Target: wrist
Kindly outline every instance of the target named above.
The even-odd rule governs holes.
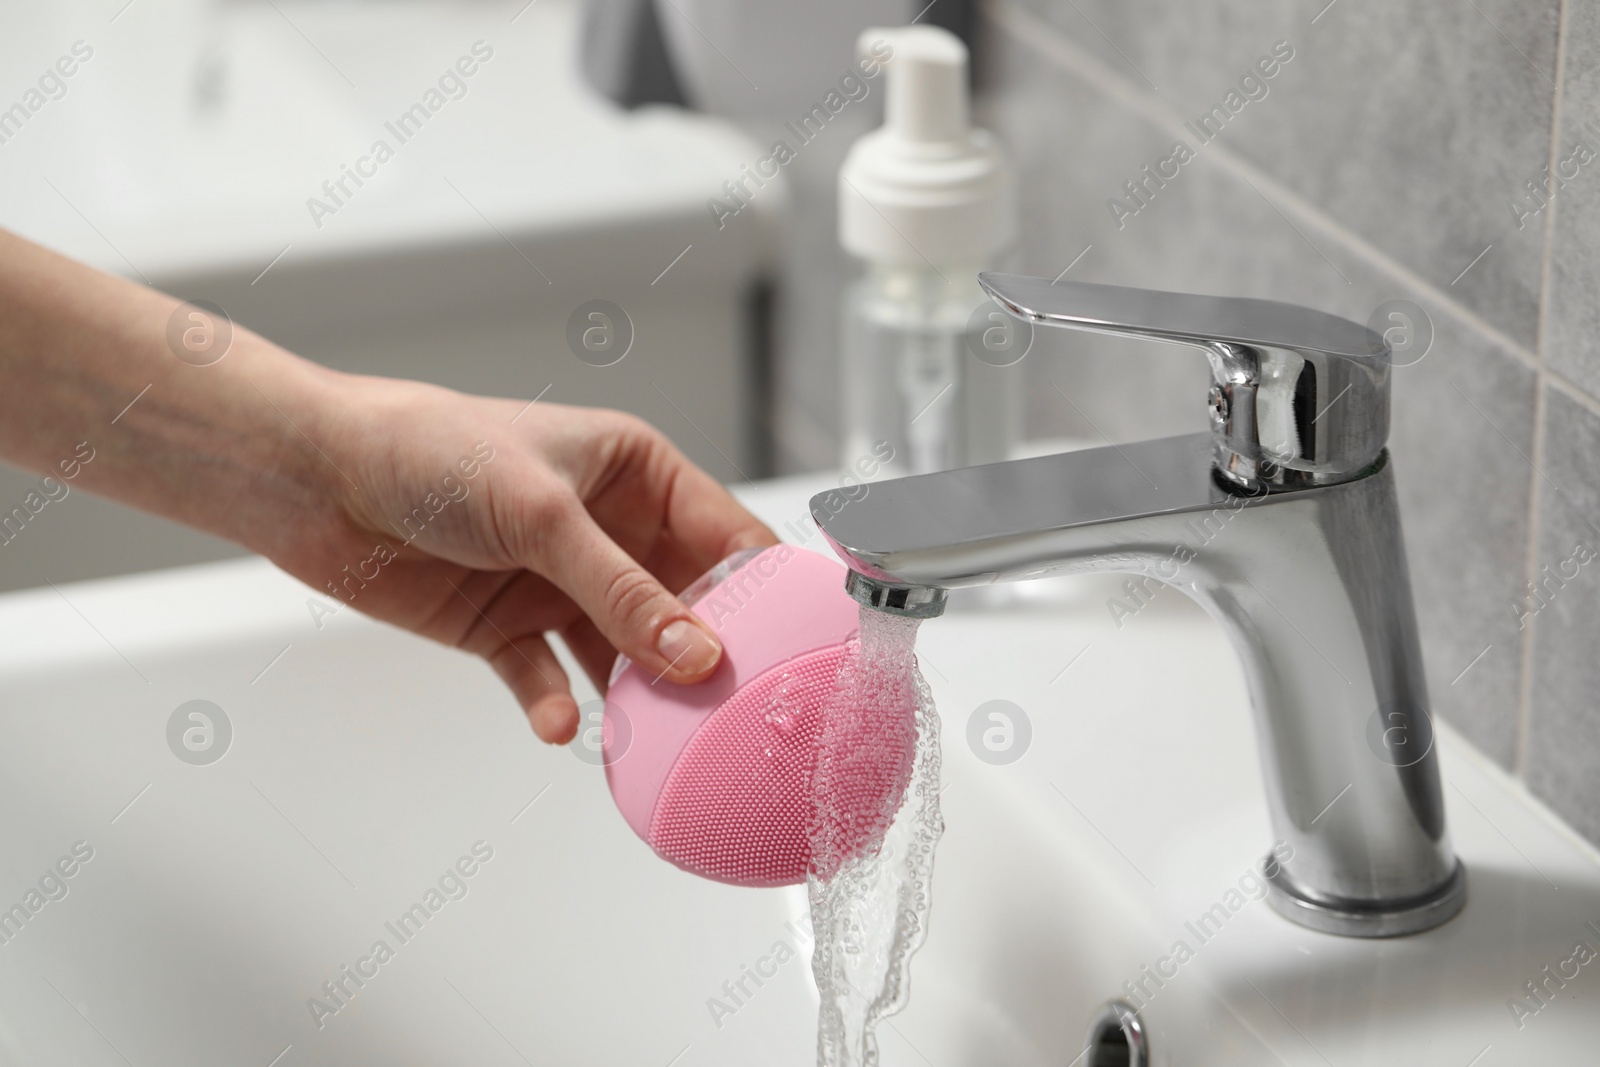
[[[289,557],[308,530],[342,519],[351,487],[334,456],[339,421],[349,416],[352,377],[295,355],[255,335],[244,332],[239,358],[225,390],[248,432],[236,435],[226,449],[226,464],[239,482],[214,519],[227,527],[215,531],[277,562]]]

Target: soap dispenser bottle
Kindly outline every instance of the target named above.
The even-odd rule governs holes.
[[[858,55],[883,61],[887,81],[884,125],[854,143],[839,174],[839,237],[844,248],[863,263],[862,273],[846,294],[843,311],[841,385],[845,426],[843,463],[848,469],[867,456],[883,457],[882,441],[894,450],[886,467],[889,474],[911,474],[1006,460],[1015,445],[1020,414],[1020,360],[1014,320],[1000,312],[977,286],[976,275],[1014,238],[1016,226],[1010,165],[993,135],[970,124],[966,45],[949,32],[929,25],[865,30],[858,42]]]

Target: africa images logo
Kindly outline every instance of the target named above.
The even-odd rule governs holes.
[[[221,707],[208,700],[194,699],[180,705],[170,714],[166,728],[166,737],[169,749],[183,762],[197,766],[209,765],[222,758],[230,746],[233,734],[231,720]]]

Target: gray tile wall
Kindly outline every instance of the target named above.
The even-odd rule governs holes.
[[[1600,835],[1600,554],[1600,496],[1600,6],[1560,0],[1333,0],[984,0],[977,47],[980,120],[1003,137],[1019,161],[1025,225],[1010,266],[1033,273],[1086,280],[1297,301],[1366,322],[1386,300],[1412,300],[1432,320],[1433,344],[1421,361],[1396,369],[1393,451],[1434,704],[1441,714],[1598,844]],[[1026,360],[1029,435],[1103,435],[1117,441],[1204,428],[1205,366],[1180,351],[1048,330]],[[1137,212],[1117,220],[1107,202],[1182,140],[1197,154]],[[1218,104],[1278,46],[1274,76],[1248,82],[1220,134],[1205,144],[1185,125]],[[796,397],[800,421],[831,431],[829,396]],[[790,437],[790,462],[830,463]],[[1536,199],[1526,183],[1544,183],[1548,166],[1564,184]],[[815,294],[806,314],[829,322],[826,297]]]
[[[1555,0],[1467,0],[1463,3],[1251,0],[992,0],[983,7],[981,116],[1019,155],[1027,215],[1020,266],[1052,277],[1089,246],[1071,276],[1088,280],[1299,301],[1366,322],[1385,300],[1412,300],[1431,318],[1434,340],[1423,360],[1396,370],[1393,448],[1433,699],[1439,712],[1595,842],[1600,843],[1600,603],[1600,553],[1600,161],[1600,8]],[[1033,432],[1075,431],[1076,412],[1052,400],[1059,385],[1116,441],[1200,427],[1205,370],[1176,350],[1134,353],[1134,344],[1072,338],[1033,366]],[[1116,219],[1106,202],[1181,140],[1198,153],[1135,214]],[[1220,133],[1205,145],[1184,123],[1204,114],[1275,48],[1293,57],[1246,86]],[[1567,180],[1545,207],[1526,190],[1549,166]],[[1546,591],[1526,602],[1528,583],[1540,575]]]

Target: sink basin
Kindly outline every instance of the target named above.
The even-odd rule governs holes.
[[[314,594],[257,559],[0,596],[0,684],[7,735],[0,767],[0,909],[39,900],[28,918],[0,928],[0,1063],[494,1064],[811,1064],[816,1010],[802,891],[727,888],[658,861],[624,824],[588,751],[543,747],[484,664],[345,611],[318,624]],[[1470,899],[1461,916],[1430,934],[1385,941],[1343,939],[1292,926],[1251,895],[1250,871],[1271,844],[1242,680],[1223,636],[1176,592],[1163,591],[1119,626],[1105,606],[1119,585],[1100,578],[1058,585],[1052,598],[1005,597],[924,625],[918,650],[944,719],[947,832],[939,849],[930,937],[914,963],[911,1007],[879,1028],[885,1065],[1081,1064],[1088,1021],[1113,996],[1140,1007],[1156,1065],[1584,1063],[1600,1038],[1600,966],[1571,964],[1577,942],[1599,947],[1600,867],[1592,850],[1445,727],[1439,729],[1452,838],[1469,871]],[[968,743],[968,717],[994,699],[1020,707],[1032,731],[1020,760],[986,763]],[[784,535],[822,549],[804,518],[816,478],[751,487],[743,497]],[[1519,1020],[1507,1005],[1548,968],[1578,971]],[[208,724],[173,714],[197,699],[223,711]]]
[[[1469,874],[1469,902],[1460,916],[1430,934],[1376,941],[1329,936],[1293,925],[1270,910],[1251,871],[1271,844],[1244,687],[1225,637],[1179,594],[1167,590],[1119,631],[1100,597],[1081,618],[952,618],[924,625],[918,647],[945,720],[947,831],[939,853],[929,940],[914,968],[915,996],[885,1043],[903,1042],[909,1051],[888,1063],[1065,1065],[1082,1050],[1089,1019],[1112,996],[1139,1007],[1157,1064],[1220,1065],[1513,1064],[1586,1061],[1600,1037],[1600,980],[1571,959],[1578,942],[1600,951],[1600,871],[1593,850],[1445,726],[1438,729],[1452,836]],[[1007,767],[981,763],[966,744],[964,717],[981,703],[1008,698],[1029,713],[1034,734],[1027,755]],[[1570,975],[1563,989],[1550,982],[1549,1005],[1519,1018],[1508,1006],[1547,965]],[[1329,819],[1349,797],[1330,798]]]

